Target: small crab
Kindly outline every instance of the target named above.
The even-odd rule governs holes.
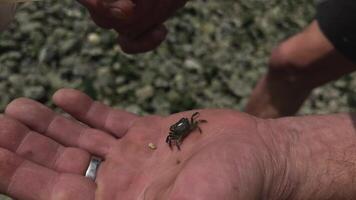
[[[200,114],[199,112],[195,112],[191,117],[190,122],[188,118],[182,118],[176,123],[170,127],[170,131],[169,134],[166,139],[166,144],[167,142],[171,148],[172,146],[172,141],[177,147],[179,151],[180,149],[180,145],[185,137],[190,134],[190,133],[196,129],[198,129],[201,134],[202,132],[201,128],[198,126],[201,122],[202,123],[208,122],[205,120],[197,120]]]

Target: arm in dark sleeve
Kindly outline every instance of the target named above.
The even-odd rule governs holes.
[[[322,0],[318,5],[317,10],[317,14],[316,18],[322,31],[338,51],[351,60],[356,63],[356,0]]]

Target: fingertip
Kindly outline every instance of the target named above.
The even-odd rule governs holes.
[[[87,112],[88,107],[89,108],[93,101],[91,98],[82,92],[74,89],[68,88],[64,88],[59,90],[54,94],[52,98],[55,104],[61,108],[66,111],[70,111],[70,113],[82,115],[83,113]]]
[[[58,90],[53,94],[52,99],[56,104],[61,102],[68,98],[71,98],[72,94],[75,93],[76,90],[75,89],[67,88],[62,88]]]
[[[74,101],[84,97],[85,98],[90,98],[85,94],[78,90],[70,88],[64,88],[57,90],[52,97],[55,102],[59,102]]]
[[[8,116],[12,116],[16,114],[19,110],[24,108],[24,105],[28,104],[29,102],[33,101],[33,100],[26,98],[22,97],[11,101],[6,107],[5,110],[5,114],[10,115]]]
[[[5,114],[22,123],[29,127],[29,128],[37,130],[40,132],[44,132],[45,131],[47,127],[46,122],[50,122],[53,117],[52,111],[49,108],[42,104],[38,102],[31,99],[25,98],[18,98],[20,99],[16,99],[9,104],[5,110]],[[36,122],[38,121],[39,123]]]

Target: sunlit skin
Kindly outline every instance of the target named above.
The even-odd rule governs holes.
[[[4,115],[0,119],[0,192],[21,200],[65,200],[69,199],[84,200],[154,200],[212,200],[221,199],[226,200],[281,199],[355,199],[356,195],[354,179],[356,174],[350,163],[356,162],[356,143],[353,116],[349,115],[314,116],[269,120],[262,120],[236,111],[215,109],[190,111],[179,113],[164,117],[155,115],[141,117],[121,110],[113,109],[93,100],[81,92],[70,89],[62,89],[54,95],[54,102],[62,109],[87,125],[57,114],[48,108],[34,101],[24,98],[18,99],[9,104]],[[201,118],[209,122],[199,124],[204,133],[189,134],[181,145],[181,150],[171,149],[165,141],[171,125],[183,118],[191,116],[194,112],[199,112]],[[102,157],[104,161],[99,168],[96,181],[92,181],[83,175],[89,163],[90,155],[96,155]],[[148,147],[151,143],[155,145],[157,149]]]
[[[229,110],[199,110],[201,118],[210,122],[200,124],[203,134],[196,130],[196,134],[189,134],[181,145],[181,150],[171,149],[165,140],[168,135],[170,126],[184,117],[190,117],[194,111],[180,113],[165,117],[155,115],[142,117],[120,110],[114,110],[98,102],[94,102],[87,96],[77,91],[66,89],[58,92],[54,95],[54,102],[71,115],[92,127],[85,126],[75,121],[56,114],[46,107],[34,101],[23,98],[14,101],[7,107],[5,116],[0,118],[0,191],[21,200],[34,199],[39,200],[76,199],[80,200],[145,199],[180,199],[215,199],[254,199],[261,195],[262,172],[257,163],[270,165],[265,159],[267,152],[267,148],[256,131],[256,120],[250,116]],[[83,176],[89,162],[90,154],[94,154],[104,158],[104,162],[100,166],[95,183]],[[148,147],[149,142],[155,144],[157,149],[153,150]]]

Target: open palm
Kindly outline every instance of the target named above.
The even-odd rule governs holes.
[[[195,111],[183,112],[166,117],[154,116],[141,117],[121,110],[115,110],[93,100],[81,92],[70,89],[63,89],[54,94],[54,103],[78,120],[71,119],[57,114],[48,108],[34,101],[22,98],[14,101],[7,107],[5,116],[0,117],[0,187],[0,191],[20,200],[62,200],[66,199],[85,200],[115,200],[124,199],[167,200],[202,199],[207,200],[258,199],[262,194],[269,165],[267,148],[257,130],[256,119],[234,111],[226,110],[200,110],[199,118],[208,121],[199,125],[202,131],[194,130],[184,140],[179,151],[175,146],[169,147],[165,140],[169,132],[169,127],[184,117],[189,118]],[[98,171],[95,183],[83,175],[90,161],[91,155],[97,155],[104,159]],[[154,144],[157,148],[149,148],[150,143]]]

